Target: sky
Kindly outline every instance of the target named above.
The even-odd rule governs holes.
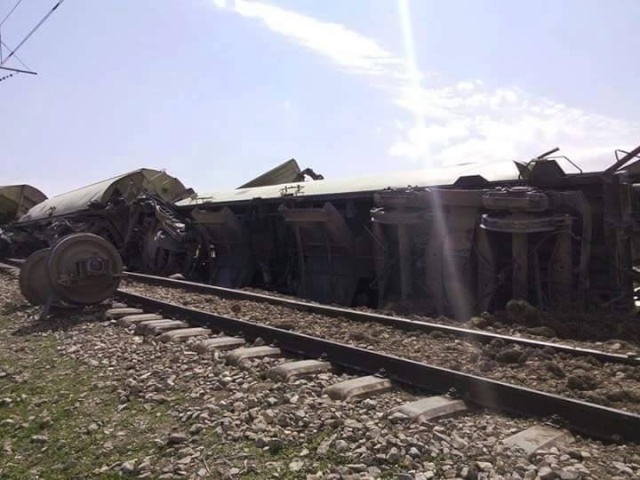
[[[16,53],[37,76],[21,74],[0,82],[0,184],[30,183],[51,196],[139,168],[163,169],[200,193],[232,189],[291,157],[331,179],[476,162],[527,160],[556,146],[586,171],[605,167],[614,162],[614,149],[630,150],[640,143],[640,92],[638,88],[640,37],[635,32],[640,9],[638,0],[447,0],[134,0],[66,0]],[[0,28],[1,40],[13,49],[55,4],[56,0],[24,0]],[[0,21],[11,9],[17,0],[0,0]],[[23,68],[14,56],[3,66]],[[576,170],[567,163],[560,163],[569,172]]]

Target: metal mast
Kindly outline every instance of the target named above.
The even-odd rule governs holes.
[[[7,45],[2,36],[2,27],[18,7],[23,0],[18,0],[11,9],[0,22],[0,70],[10,73],[0,77],[0,82],[21,73],[26,74],[37,75],[37,73],[29,68],[16,54],[16,53],[41,26],[50,16],[65,0],[58,0],[56,3],[46,14],[28,33],[18,44],[15,48],[11,48]],[[21,64],[23,68],[10,67],[5,65],[11,58],[14,58]],[[7,57],[4,54],[4,48],[8,53]]]

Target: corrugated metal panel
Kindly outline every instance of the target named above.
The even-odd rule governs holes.
[[[290,159],[265,173],[255,178],[239,187],[237,188],[249,188],[290,183],[296,181],[301,171],[295,159]]]
[[[47,196],[41,191],[30,185],[23,184],[21,185],[0,186],[0,223],[6,223],[15,219],[25,214],[32,207],[46,200]]]
[[[419,170],[406,172],[394,172],[382,175],[336,180],[329,180],[302,182],[255,188],[247,188],[230,191],[199,195],[194,198],[181,201],[176,204],[180,206],[194,205],[209,202],[237,202],[260,198],[264,199],[281,197],[284,192],[298,196],[316,196],[374,191],[378,191],[389,187],[394,188],[400,188],[410,186],[437,186],[452,185],[460,176],[480,175],[489,181],[502,181],[518,179],[518,170],[513,162],[498,162],[484,165],[477,164],[440,168],[427,168]]]
[[[188,191],[179,180],[161,171],[150,169],[140,169],[121,175],[56,196],[43,202],[29,210],[18,222],[28,222],[67,214],[84,210],[93,202],[106,203],[111,197],[121,195],[129,201],[142,190],[148,191],[157,195],[166,201],[171,202],[183,198]]]

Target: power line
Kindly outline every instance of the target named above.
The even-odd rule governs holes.
[[[23,39],[13,50],[3,41],[0,31],[0,71],[9,71],[8,75],[0,76],[0,82],[4,81],[20,73],[27,74],[37,75],[37,73],[30,70],[30,69],[16,54],[17,50],[22,47],[27,40],[32,36],[49,17],[65,0],[59,0],[53,7]],[[18,62],[25,68],[25,70],[3,66],[11,57],[15,57]],[[0,28],[2,26],[18,7],[23,0],[18,0],[13,7],[5,17],[0,22]],[[9,51],[9,55],[5,58],[3,58],[3,46]]]
[[[0,64],[1,66],[8,61],[11,57],[15,55],[15,53],[31,36],[49,17],[65,0],[59,0],[54,6],[44,17],[27,35],[18,45]]]
[[[10,52],[12,49],[0,38],[0,64],[2,64],[3,63],[2,58],[2,49],[1,47],[3,46]],[[14,57],[22,66],[28,70],[30,70],[30,68],[16,55],[14,55]]]
[[[28,74],[37,75],[37,73],[32,71],[19,69],[1,66],[0,65],[0,70],[9,71],[16,73],[23,73]]]
[[[0,23],[0,26],[2,26],[5,22],[11,15],[16,9],[20,4],[22,1],[23,0],[18,0],[17,2],[7,15],[4,18]]]

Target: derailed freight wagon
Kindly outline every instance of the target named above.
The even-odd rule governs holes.
[[[47,196],[42,192],[31,185],[22,184],[16,185],[0,186],[0,226],[7,224],[26,214],[29,209],[46,200]]]
[[[11,254],[11,244],[7,235],[4,231],[4,226],[14,221],[26,213],[29,209],[47,199],[45,194],[33,186],[24,184],[16,185],[0,186],[0,258]]]
[[[39,249],[48,247],[67,234],[82,232],[96,234],[110,241],[118,250],[129,269],[162,275],[182,272],[187,255],[186,226],[174,213],[172,203],[193,194],[193,190],[187,188],[177,179],[161,171],[142,168],[53,197],[33,207],[7,229],[14,255],[25,257]]]
[[[13,208],[12,218],[20,217],[6,227],[9,249],[5,248],[0,255],[26,257],[38,250],[49,247],[67,235],[80,232],[96,234],[114,244],[129,270],[162,275],[169,275],[183,272],[191,262],[197,248],[188,225],[189,218],[178,218],[173,205],[177,201],[194,195],[193,190],[184,186],[178,179],[157,170],[142,168],[62,194],[47,200],[43,196],[42,203],[29,201],[33,194],[30,190],[24,190],[29,194],[20,205],[27,208],[15,209],[15,203],[7,204]],[[306,174],[313,178],[323,178],[308,168],[302,171],[295,160],[291,159],[253,179],[243,186],[260,186],[303,180]],[[14,197],[21,192],[14,187],[6,187]],[[0,215],[5,204],[0,195]]]
[[[526,165],[514,162],[428,170],[349,180],[325,180],[243,189],[200,196],[176,202],[177,210],[190,217],[200,242],[197,257],[186,274],[192,279],[228,287],[263,287],[326,303],[377,306],[400,303],[421,313],[454,315],[459,317],[503,307],[510,298],[524,299],[543,309],[602,307],[626,310],[633,305],[631,237],[632,229],[632,181],[620,162],[606,172],[567,174],[556,160],[540,157]]]

